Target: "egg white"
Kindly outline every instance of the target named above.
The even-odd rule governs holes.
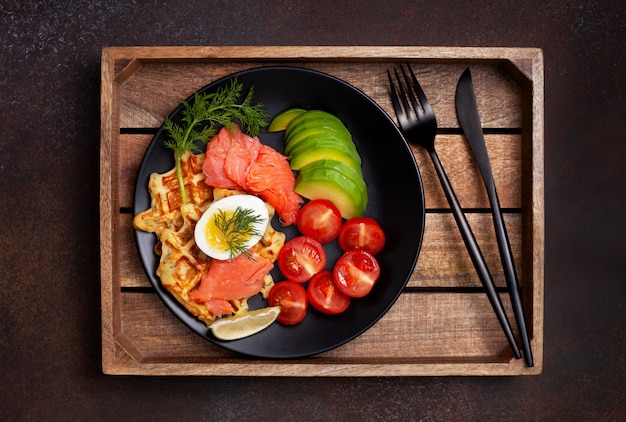
[[[214,219],[215,215],[219,212],[234,212],[238,207],[242,209],[251,209],[253,215],[258,217],[259,221],[253,225],[255,230],[258,235],[251,236],[245,245],[246,251],[260,241],[267,228],[269,221],[269,215],[268,210],[262,199],[252,195],[233,195],[221,199],[212,203],[197,222],[194,232],[195,241],[200,250],[208,256],[215,259],[222,260],[227,260],[232,259],[230,250],[223,250],[217,247],[207,240],[206,231],[207,224]]]

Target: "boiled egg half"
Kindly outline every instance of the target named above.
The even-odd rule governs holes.
[[[197,222],[194,233],[195,242],[202,252],[212,258],[220,260],[229,260],[248,250],[260,241],[269,223],[269,215],[268,210],[262,199],[252,195],[232,195],[213,202]]]

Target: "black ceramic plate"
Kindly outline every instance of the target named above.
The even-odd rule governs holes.
[[[321,109],[337,115],[351,132],[362,159],[363,174],[368,188],[369,202],[365,214],[376,219],[386,233],[386,247],[377,255],[381,268],[381,276],[371,293],[363,298],[353,300],[348,310],[340,315],[328,316],[311,309],[300,325],[286,326],[276,323],[258,334],[237,341],[221,341],[213,337],[205,325],[190,314],[164,289],[155,273],[159,259],[152,251],[157,238],[151,233],[135,232],[140,257],[150,281],[165,304],[181,321],[197,334],[226,349],[246,355],[262,358],[294,358],[307,356],[330,350],[347,342],[364,332],[382,317],[400,295],[414,269],[422,243],[425,211],[422,182],[414,157],[395,124],[383,110],[366,95],[352,86],[332,76],[306,69],[290,67],[261,67],[234,74],[210,84],[201,90],[211,92],[226,84],[235,76],[244,84],[244,94],[254,85],[254,103],[261,101],[272,118],[288,108]],[[147,186],[150,173],[167,171],[174,167],[173,153],[163,146],[165,134],[161,127],[147,149],[138,173],[133,210],[134,214],[149,208],[150,202]],[[282,133],[261,133],[260,140],[282,152],[283,148]],[[335,241],[327,245],[329,270],[341,252]],[[295,226],[284,228],[274,216],[273,226],[286,233],[288,239],[297,235]],[[258,295],[249,300],[250,309],[267,306],[264,300]],[[276,282],[283,279],[276,266],[272,273]],[[179,107],[169,117],[175,119],[183,107]]]

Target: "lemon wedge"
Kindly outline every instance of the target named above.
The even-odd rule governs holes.
[[[235,340],[250,336],[259,332],[271,325],[277,318],[280,313],[280,306],[268,307],[255,310],[239,315],[220,319],[212,323],[209,328],[215,337],[222,340]]]

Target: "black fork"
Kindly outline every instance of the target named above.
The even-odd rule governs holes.
[[[516,358],[521,358],[521,354],[491,275],[474,235],[468,223],[435,150],[435,141],[437,129],[437,123],[435,115],[411,67],[407,66],[410,77],[406,73],[405,68],[401,67],[402,78],[394,67],[395,83],[391,73],[387,71],[390,85],[392,104],[398,120],[399,125],[407,140],[421,146],[429,153],[439,179],[474,266],[483,285],[493,309]]]

